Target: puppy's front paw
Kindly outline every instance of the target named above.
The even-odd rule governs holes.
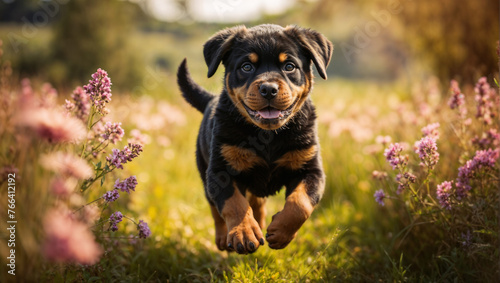
[[[295,237],[299,228],[303,222],[297,223],[296,219],[292,218],[288,215],[282,211],[283,212],[279,212],[272,217],[272,221],[267,230],[266,237],[267,242],[269,243],[269,247],[273,249],[282,249],[286,247]]]
[[[227,250],[234,250],[240,254],[246,254],[255,252],[259,247],[259,246],[264,245],[264,239],[263,234],[257,222],[254,218],[250,209],[250,213],[247,213],[240,223],[230,227],[227,236]]]
[[[222,251],[225,250],[227,250],[227,241],[226,243],[227,237],[227,228],[225,223],[223,222],[222,224],[218,225],[216,225],[216,233],[215,242],[218,249]]]

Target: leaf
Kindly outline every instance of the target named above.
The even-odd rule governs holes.
[[[101,279],[101,278],[97,276],[93,276],[93,277],[88,278],[87,282],[91,282],[100,281]]]
[[[104,181],[105,183],[105,176],[107,175],[103,175],[103,176],[101,180],[101,186],[102,188]]]
[[[100,170],[101,168],[101,161],[100,161],[95,165],[97,170]]]

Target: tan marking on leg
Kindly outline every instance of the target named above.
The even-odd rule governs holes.
[[[287,57],[288,57],[286,53],[280,53],[279,56],[279,61],[282,63],[286,61]]]
[[[299,229],[310,216],[314,208],[309,197],[306,192],[306,186],[302,181],[291,194],[287,197],[285,205],[282,211],[279,212],[272,217],[272,221],[267,230],[266,240],[269,242],[269,246],[274,249],[281,249],[287,246],[295,237]]]
[[[293,170],[297,170],[301,168],[306,163],[312,159],[317,153],[317,147],[318,146],[314,145],[310,147],[305,149],[291,151],[286,153],[277,160],[273,162],[279,166],[288,168]]]
[[[218,249],[222,251],[227,249],[227,245],[226,241],[227,239],[227,227],[225,222],[220,215],[215,206],[211,205],[210,205],[212,216],[214,220],[215,228],[215,242]]]
[[[258,54],[257,55],[254,51],[253,53],[250,53],[248,57],[249,57],[250,62],[254,64],[258,62],[259,57]]]
[[[266,200],[265,198],[261,198],[254,195],[247,191],[246,196],[247,199],[253,211],[254,219],[258,222],[261,229],[264,229],[265,225],[266,225],[265,220],[265,216],[266,218],[267,211],[265,206]]]
[[[221,146],[221,153],[224,158],[232,168],[240,172],[250,169],[255,166],[261,164],[265,164],[265,161],[254,152],[254,151],[236,146],[225,144]]]
[[[234,183],[234,193],[230,198],[225,201],[224,206],[221,212],[221,216],[225,221],[228,228],[227,240],[227,244],[232,246],[232,248],[241,254],[251,253],[257,250],[263,240],[263,235],[258,223],[254,218],[252,209],[244,196],[240,192],[236,185]]]

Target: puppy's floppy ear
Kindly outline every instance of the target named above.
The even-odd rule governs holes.
[[[310,29],[306,29],[295,26],[287,26],[285,29],[285,33],[298,40],[303,48],[308,52],[319,74],[323,79],[327,79],[326,68],[330,62],[333,50],[333,45],[326,37],[319,33],[315,31]]]
[[[231,49],[234,40],[237,36],[246,32],[246,26],[235,26],[237,27],[227,28],[220,31],[211,37],[204,45],[204,56],[206,63],[208,67],[208,76],[209,78],[213,76],[217,70],[219,65]]]

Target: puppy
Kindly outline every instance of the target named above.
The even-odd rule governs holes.
[[[178,84],[186,101],[204,114],[196,145],[196,161],[215,224],[217,247],[221,250],[235,251],[240,254],[252,253],[265,244],[263,232],[265,225],[266,210],[264,206],[266,197],[276,194],[284,186],[286,190],[286,201],[282,210],[273,216],[265,237],[271,248],[282,249],[290,243],[322,197],[325,177],[323,171],[317,134],[315,109],[309,97],[313,82],[313,63],[322,79],[327,79],[326,69],[332,56],[333,44],[317,31],[293,26],[282,27],[277,25],[266,24],[250,28],[239,26],[222,30],[209,39],[204,46],[204,55],[208,70],[208,77],[213,76],[221,62],[225,66],[224,87],[220,95],[213,95],[202,88],[193,81],[187,68],[186,58],[178,69]]]

